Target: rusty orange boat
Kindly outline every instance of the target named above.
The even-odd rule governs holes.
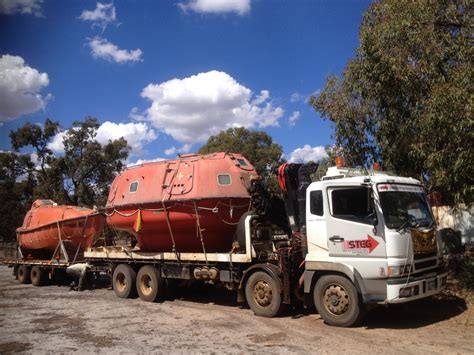
[[[35,201],[25,217],[22,226],[16,230],[18,243],[24,256],[28,255],[46,257],[51,257],[59,247],[60,242],[64,242],[71,250],[84,250],[92,246],[96,237],[101,233],[105,222],[105,217],[96,211],[90,209],[73,206],[58,205],[50,200],[40,200]]]
[[[181,155],[175,160],[147,163],[129,168],[116,177],[111,186],[106,207],[107,223],[113,228],[126,231],[136,236],[141,251],[156,252],[227,252],[231,250],[237,225],[240,218],[250,207],[250,198],[247,190],[251,176],[256,174],[253,167],[245,157],[240,154],[225,153],[221,152],[207,155],[191,154]]]

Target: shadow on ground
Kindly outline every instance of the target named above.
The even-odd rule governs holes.
[[[392,329],[411,329],[423,327],[450,319],[464,312],[468,308],[463,298],[448,294],[442,294],[437,296],[403,304],[396,304],[385,306],[377,306],[368,312],[359,325],[369,329],[381,328]],[[237,303],[237,293],[220,286],[197,283],[174,283],[169,285],[167,296],[167,301],[180,300],[190,302],[206,304],[212,303],[218,305],[236,308],[248,308],[247,303]],[[299,307],[294,307],[285,306],[279,317],[303,318],[316,312],[315,308],[306,309]],[[102,275],[97,279],[90,280],[85,288],[90,289],[110,288],[110,277]]]
[[[450,319],[466,311],[467,307],[466,302],[462,298],[452,295],[443,295],[428,298],[404,304],[396,304],[388,306],[379,306],[367,314],[361,325],[369,329],[376,328],[399,329],[412,329],[426,326]]]

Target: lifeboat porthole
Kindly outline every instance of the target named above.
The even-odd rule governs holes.
[[[218,184],[221,185],[230,185],[231,183],[231,176],[228,174],[218,174]]]
[[[138,181],[134,181],[130,183],[129,191],[130,193],[134,193],[137,192],[138,188],[138,183],[139,185]]]

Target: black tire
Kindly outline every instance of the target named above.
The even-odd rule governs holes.
[[[115,293],[117,297],[122,298],[132,298],[136,296],[136,290],[135,286],[136,280],[136,273],[134,269],[130,266],[126,264],[119,264],[114,270],[112,278],[112,286]]]
[[[248,305],[251,308],[255,315],[269,318],[277,316],[282,307],[281,293],[278,286],[278,281],[267,273],[262,271],[257,271],[250,275],[245,285],[245,294]]]
[[[360,320],[363,315],[363,310],[360,304],[360,300],[358,292],[353,283],[348,279],[342,276],[336,275],[325,275],[318,279],[314,288],[313,296],[315,305],[318,312],[325,322],[330,325],[340,327],[349,327],[354,325]]]
[[[20,284],[27,284],[31,283],[30,276],[30,271],[28,266],[24,265],[20,265],[18,268],[17,275],[17,279]]]
[[[31,283],[35,286],[42,286],[46,284],[47,274],[48,276],[47,270],[44,269],[37,266],[33,266],[31,269],[30,274]]]
[[[159,270],[151,265],[145,265],[139,270],[136,281],[136,288],[140,299],[149,302],[160,302],[164,301],[166,293],[165,290],[165,284],[159,272]]]

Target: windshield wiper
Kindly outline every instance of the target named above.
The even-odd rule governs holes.
[[[416,218],[406,212],[402,210],[398,210],[399,215],[399,219],[403,222],[401,226],[397,228],[397,232],[401,232],[400,231],[408,226],[410,226],[410,228],[417,228],[421,225],[417,222]]]
[[[413,221],[407,220],[405,222],[404,221],[400,227],[398,227],[396,231],[399,232],[403,229],[407,228],[405,227],[411,227],[409,228],[415,229],[419,227],[420,226],[417,222],[413,223]]]

